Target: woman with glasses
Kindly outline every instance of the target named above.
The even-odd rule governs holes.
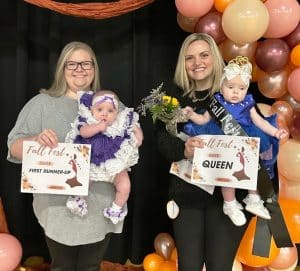
[[[43,89],[25,105],[21,111],[13,128],[8,136],[8,160],[17,163],[21,163],[23,141],[28,140],[36,141],[42,145],[55,148],[58,142],[64,142],[67,133],[70,129],[70,125],[76,117],[78,112],[77,91],[95,91],[100,88],[99,70],[95,54],[87,44],[80,42],[70,42],[63,49],[58,60],[53,82],[49,89]],[[91,182],[89,189],[89,193],[86,199],[89,207],[88,214],[82,217],[71,214],[66,207],[67,195],[41,194],[33,194],[33,210],[44,231],[52,262],[51,271],[99,270],[99,265],[102,260],[110,239],[110,233],[121,233],[123,225],[122,221],[116,225],[107,220],[99,210],[104,209],[108,203],[112,203],[115,197],[115,192],[113,183],[101,182]]]

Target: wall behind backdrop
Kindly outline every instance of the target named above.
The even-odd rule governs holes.
[[[53,73],[58,56],[63,46],[70,41],[76,40],[87,42],[95,51],[99,62],[102,87],[116,90],[122,101],[128,106],[136,107],[142,98],[163,81],[172,79],[179,47],[186,33],[177,26],[176,17],[176,9],[173,1],[159,0],[134,12],[103,20],[96,20],[66,16],[28,4],[20,0],[10,0],[3,3],[0,19],[0,72],[1,76],[0,85],[2,99],[1,114],[2,118],[1,139],[1,169],[0,192],[3,202],[10,232],[21,241],[24,252],[23,258],[34,255],[49,257],[41,229],[32,212],[32,195],[20,193],[20,166],[6,161],[7,149],[6,143],[7,135],[11,129],[22,106],[42,88],[48,88],[53,78]],[[129,258],[133,263],[141,263],[145,255],[153,251],[153,240],[158,233],[170,231],[170,223],[165,212],[165,205],[167,197],[167,169],[162,170],[163,165],[157,155],[156,144],[153,134],[153,126],[149,119],[141,118],[141,124],[145,134],[144,144],[141,148],[140,160],[131,173],[132,191],[129,203],[129,214],[126,219],[123,234],[115,235],[107,255],[108,260],[123,263]]]

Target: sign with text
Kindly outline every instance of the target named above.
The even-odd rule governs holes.
[[[56,148],[51,148],[41,145],[34,141],[23,141],[23,148],[22,172],[21,183],[21,192],[26,193],[42,193],[55,194],[78,195],[88,195],[90,163],[90,145],[86,144],[81,144],[59,143]]]
[[[256,137],[252,137],[217,135],[200,135],[199,137],[202,143],[201,148],[196,148],[192,165],[191,182],[195,184],[232,187],[243,189],[255,190],[257,185],[257,179],[259,164],[259,147],[260,139]]]

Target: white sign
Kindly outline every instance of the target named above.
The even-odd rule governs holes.
[[[203,143],[201,147],[195,149],[191,175],[191,183],[196,184],[219,186],[233,187],[237,188],[255,190],[257,186],[257,179],[259,164],[259,147],[260,139],[256,137],[230,136],[222,135],[200,135],[199,137]]]
[[[58,143],[57,147],[52,149],[41,145],[34,141],[23,141],[23,148],[22,172],[21,183],[21,192],[26,193],[42,193],[55,194],[78,195],[88,195],[90,163],[90,145],[86,144],[80,144]]]

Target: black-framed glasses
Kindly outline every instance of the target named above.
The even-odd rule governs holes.
[[[93,69],[94,65],[93,61],[85,61],[79,62],[71,61],[67,61],[65,64],[65,68],[68,70],[76,70],[78,68],[79,64],[83,70],[89,70]]]

